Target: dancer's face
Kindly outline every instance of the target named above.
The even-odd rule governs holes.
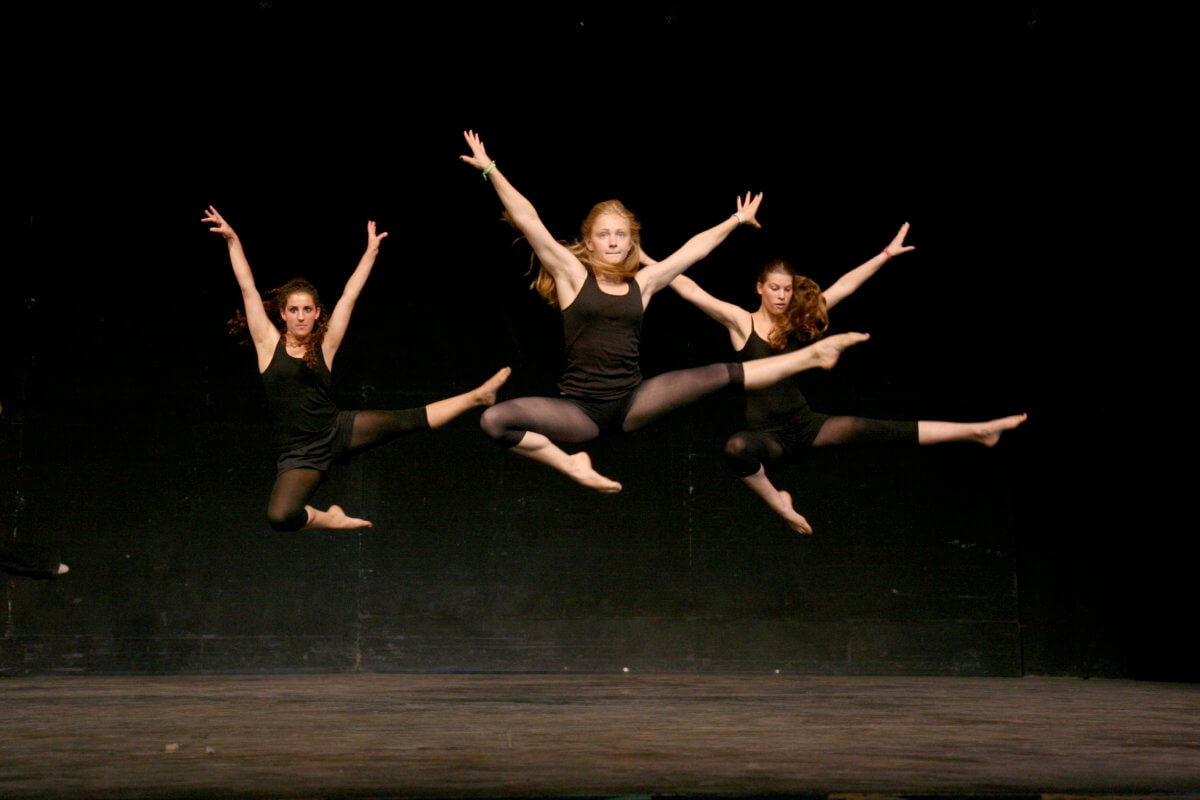
[[[761,298],[763,308],[771,314],[778,315],[785,312],[793,297],[793,277],[787,273],[779,272],[771,272],[766,277],[765,281],[757,283],[757,291]]]
[[[632,246],[631,229],[628,220],[619,215],[606,213],[598,216],[586,242],[587,248],[601,261],[607,264],[618,265],[623,263]]]
[[[288,296],[281,314],[289,334],[295,339],[305,339],[310,336],[320,314],[320,310],[311,294],[306,292],[297,292]]]

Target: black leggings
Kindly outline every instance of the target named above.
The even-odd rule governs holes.
[[[347,446],[334,454],[336,460],[341,461],[410,433],[429,428],[425,406],[397,411],[360,411],[355,415]],[[271,527],[278,531],[297,531],[308,523],[307,503],[325,478],[325,472],[315,468],[302,467],[288,470],[278,475],[270,496],[267,515]]]
[[[667,414],[729,385],[743,385],[742,364],[727,363],[668,372],[642,382],[634,391],[626,406],[624,400],[599,403],[559,398],[527,397],[506,401],[488,408],[481,417],[481,426],[486,433],[506,448],[519,444],[527,431],[539,433],[557,442],[578,443],[589,441],[601,435],[636,430]],[[615,407],[616,413],[607,413]]]
[[[810,446],[817,447],[855,445],[918,444],[917,423],[912,421],[877,420],[850,416],[832,416],[824,422]],[[747,431],[733,434],[727,441],[725,451],[726,460],[736,475],[743,478],[756,474],[764,465],[800,451],[805,445],[787,441],[786,437],[768,431]]]

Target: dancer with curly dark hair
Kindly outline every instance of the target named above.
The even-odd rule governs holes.
[[[202,221],[226,240],[233,270],[243,296],[245,311],[242,323],[256,349],[258,364],[274,419],[276,438],[280,448],[276,479],[268,505],[268,521],[275,530],[352,529],[372,526],[368,520],[349,516],[336,504],[323,511],[308,504],[333,464],[411,432],[441,427],[470,408],[494,405],[499,388],[511,373],[506,366],[475,390],[416,408],[393,411],[338,411],[330,395],[331,371],[357,300],[369,276],[386,233],[377,231],[375,221],[367,222],[367,247],[332,312],[326,317],[314,285],[298,278],[271,292],[265,303],[259,293],[238,235],[211,205]]]
[[[821,414],[811,410],[803,393],[792,380],[747,393],[746,416],[750,430],[733,434],[726,443],[726,459],[735,473],[798,533],[812,534],[811,524],[794,509],[792,495],[775,487],[766,475],[764,464],[803,453],[808,447],[872,444],[934,444],[958,441],[977,442],[991,448],[998,442],[1002,433],[1020,425],[1027,417],[1023,414],[974,423],[935,421],[893,421]],[[679,275],[670,284],[678,293],[728,329],[732,345],[746,368],[757,360],[798,350],[823,336],[829,323],[828,310],[849,296],[891,259],[915,249],[904,243],[910,226],[906,222],[884,250],[849,272],[824,291],[811,279],[799,275],[783,260],[770,261],[761,271],[756,286],[761,305],[753,312],[712,297],[687,276]]]

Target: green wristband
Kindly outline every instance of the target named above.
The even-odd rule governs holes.
[[[488,181],[488,175],[496,166],[496,162],[493,160],[489,166],[483,171],[482,176],[485,181]]]

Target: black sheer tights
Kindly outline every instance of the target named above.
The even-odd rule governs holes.
[[[307,502],[324,480],[324,473],[318,470],[309,468],[297,468],[280,473],[277,477],[270,496],[267,515],[269,524],[275,531],[296,531],[302,529],[308,522]]]
[[[833,416],[825,421],[813,442],[814,447],[857,445],[918,444],[917,422],[910,421],[879,420],[848,416]],[[744,478],[756,474],[763,465],[783,458],[788,452],[780,438],[766,431],[748,431],[736,433],[727,440],[725,452],[726,460],[737,476]]]
[[[409,433],[429,428],[425,407],[396,411],[360,411],[355,414],[347,447],[335,456],[342,460],[387,443]],[[270,496],[267,515],[271,527],[278,531],[294,531],[302,529],[308,522],[307,504],[324,479],[324,472],[310,468],[298,468],[289,470],[278,475]]]
[[[489,408],[482,415],[481,426],[488,435],[504,446],[511,447],[519,443],[527,431],[537,432],[554,441],[568,443],[586,442],[602,435],[636,430],[669,413],[727,386],[743,384],[741,364],[731,363],[713,365],[669,372],[644,381],[635,389],[632,397],[606,402],[539,397],[525,397],[503,402]]]

